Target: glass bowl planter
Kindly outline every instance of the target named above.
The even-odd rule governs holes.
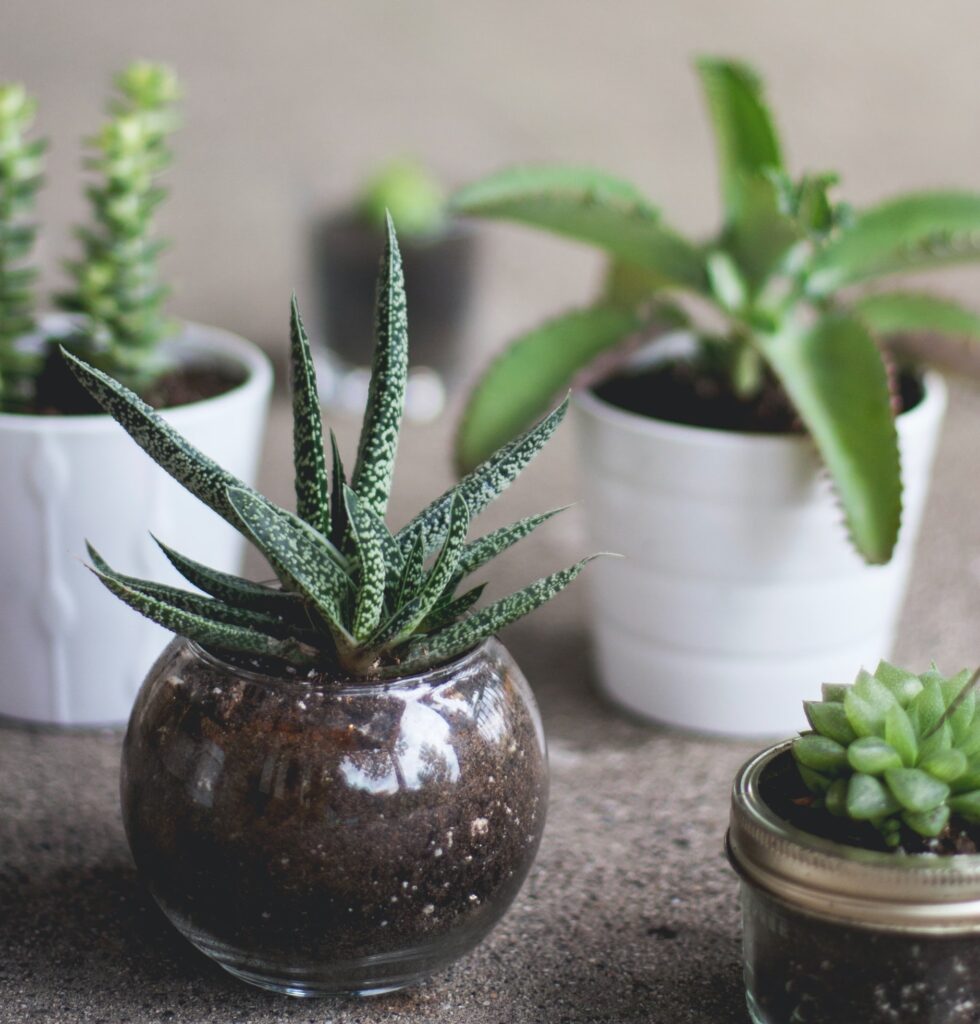
[[[527,683],[506,649],[495,639],[424,675],[382,683],[346,680],[311,683],[249,671],[220,660],[180,637],[167,647],[143,684],[132,714],[123,752],[121,791],[125,828],[137,867],[163,911],[189,940],[233,974],[262,987],[294,995],[375,994],[402,988],[447,965],[479,943],[510,905],[531,866],[542,834],[547,800],[546,752],[540,719]]]
[[[744,765],[735,780],[727,845],[730,860],[741,878],[745,980],[749,1012],[755,1024],[975,1024],[980,1018],[980,854],[945,856],[871,851],[816,836],[794,826],[774,812],[766,795],[793,766],[790,742],[763,751]]]

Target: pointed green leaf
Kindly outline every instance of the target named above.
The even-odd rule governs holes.
[[[478,570],[534,531],[539,526],[571,506],[564,506],[547,512],[527,517],[507,526],[502,527],[467,544],[461,554],[454,578],[456,586],[466,576]]]
[[[887,336],[906,333],[932,332],[973,339],[980,339],[980,315],[949,299],[927,294],[903,292],[890,292],[866,295],[855,300],[851,307],[856,315],[876,334]]]
[[[567,391],[576,375],[602,352],[622,343],[639,328],[641,320],[635,311],[620,306],[600,305],[563,314],[513,341],[490,365],[480,378],[470,395],[457,431],[455,446],[456,463],[461,471],[470,470],[524,430],[548,409],[557,394]]]
[[[921,760],[919,767],[940,781],[947,783],[953,783],[966,773],[968,769],[968,761],[966,755],[958,749],[950,749],[936,752]]]
[[[448,526],[450,509],[454,494],[458,492],[465,502],[471,518],[475,518],[493,500],[503,492],[548,441],[566,414],[569,401],[567,397],[558,407],[525,434],[506,445],[483,463],[464,477],[457,486],[448,490],[412,519],[396,536],[403,553],[407,554],[420,536],[426,555],[431,554],[444,540]]]
[[[781,168],[782,160],[777,132],[764,99],[762,82],[751,68],[735,61],[713,58],[701,58],[696,63],[715,133],[724,200],[730,219],[734,219],[741,197],[741,186],[746,176],[768,169]]]
[[[779,186],[772,176],[763,174],[745,174],[741,179],[730,213],[731,221],[723,236],[723,243],[734,259],[753,293],[757,293],[765,282],[776,272],[785,266],[798,243],[806,237],[803,225],[786,210]]]
[[[919,813],[906,811],[901,817],[907,826],[920,835],[930,838],[940,835],[946,827],[950,818],[950,806],[943,804],[930,811]]]
[[[885,720],[885,739],[889,745],[897,751],[904,767],[914,767],[918,756],[918,745],[916,733],[908,714],[900,704],[896,704],[887,710]]]
[[[330,511],[323,443],[321,414],[314,367],[308,339],[302,322],[295,294],[291,298],[291,379],[295,484],[298,516],[326,536],[330,536]]]
[[[897,540],[901,513],[901,485],[897,437],[886,370],[875,341],[858,320],[831,314],[803,333],[789,332],[757,338],[760,348],[784,387],[814,441],[840,495],[846,524],[858,550],[872,564],[888,562]]]
[[[381,520],[371,513],[370,507],[349,486],[345,491],[345,501],[356,549],[359,573],[352,633],[358,644],[368,639],[376,628],[383,612],[387,568],[384,555],[384,540],[377,527]]]
[[[847,750],[847,760],[855,771],[871,775],[880,775],[890,769],[902,767],[903,761],[898,752],[884,740],[876,736],[865,736],[851,743]]]
[[[134,393],[101,371],[80,360],[62,347],[62,355],[77,378],[104,410],[117,421],[152,459],[183,486],[235,527],[239,528],[240,522],[229,502],[227,494],[230,487],[260,498],[252,489],[222,468],[188,442]]]
[[[808,286],[813,295],[825,296],[842,287],[862,280],[898,272],[928,269],[980,258],[980,194],[963,192],[931,192],[906,195],[886,202],[861,213],[852,224],[818,253],[813,263]]]
[[[136,611],[174,633],[184,636],[209,648],[276,658],[298,666],[307,667],[316,663],[318,652],[293,639],[277,639],[254,630],[215,621],[176,607],[156,598],[141,593],[94,569],[94,573],[110,591]]]
[[[874,820],[894,813],[901,808],[899,803],[884,784],[878,779],[872,776],[856,772],[850,779],[847,786],[846,805],[846,814],[856,820]]]
[[[980,788],[970,792],[962,793],[950,798],[948,803],[951,810],[973,824],[980,822]]]
[[[847,749],[843,745],[828,737],[813,733],[800,735],[794,742],[792,749],[795,760],[799,763],[817,771],[836,773],[847,765],[848,759]]]
[[[828,702],[806,701],[804,705],[805,714],[813,729],[817,732],[845,746],[856,738],[856,734],[847,718],[843,704],[836,702]]]
[[[399,671],[410,672],[430,664],[443,662],[463,653],[507,625],[526,615],[552,598],[576,578],[588,562],[597,556],[591,556],[568,568],[541,579],[518,592],[497,601],[468,618],[434,634],[424,636],[408,645],[404,658],[397,667]]]
[[[451,624],[465,615],[479,600],[486,587],[486,583],[481,583],[460,596],[450,600],[436,604],[418,629],[422,632],[431,633]]]
[[[920,769],[896,768],[885,772],[885,780],[889,789],[899,803],[907,810],[918,813],[929,812],[949,798],[950,787]]]
[[[824,683],[821,687],[822,698],[824,702],[838,702],[843,703],[846,694],[851,687],[847,684],[842,684]]]
[[[849,780],[841,778],[834,781],[827,791],[825,798],[825,806],[828,812],[835,816],[842,817],[846,816],[848,812],[847,800],[849,788]]]
[[[376,320],[376,341],[368,398],[351,486],[367,507],[382,519],[386,515],[404,405],[408,371],[408,332],[406,302],[401,258],[393,224],[388,215],[386,245],[378,285]]]
[[[426,556],[421,536],[418,536],[405,561],[396,596],[392,606],[398,610],[416,596],[425,579],[424,566]]]
[[[451,206],[457,213],[506,220],[533,226],[600,247],[617,258],[656,273],[662,284],[687,287],[703,292],[706,287],[705,271],[699,250],[662,223],[660,213],[633,186],[601,172],[585,168],[545,166],[511,168],[460,189],[451,199]]]
[[[909,704],[910,712],[921,736],[925,737],[938,726],[943,717],[946,707],[946,703],[939,682],[935,679],[928,679],[921,693]]]
[[[344,497],[344,491],[347,485],[347,480],[341,455],[335,433],[331,429],[330,434],[332,459],[331,482],[330,486],[331,530],[330,538],[334,546],[340,550],[346,550],[346,540],[349,528]]]
[[[350,637],[346,627],[344,608],[351,589],[350,579],[337,564],[337,555],[327,539],[302,520],[253,493],[237,488],[228,488],[228,501],[242,526],[268,560],[276,574],[288,587],[301,593],[311,602],[340,639],[349,642]]]
[[[878,665],[874,674],[878,680],[888,686],[903,707],[922,690],[923,685],[918,676],[911,672],[892,665],[882,659]]]

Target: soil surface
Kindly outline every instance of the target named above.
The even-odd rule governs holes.
[[[140,397],[155,409],[168,409],[215,397],[231,390],[243,382],[243,376],[212,365],[193,365],[166,372],[140,391]],[[56,348],[51,351],[36,382],[36,391],[31,408],[26,411],[33,415],[89,415],[103,413],[102,409],[76,379]]]
[[[634,374],[620,374],[596,386],[595,393],[609,403],[631,412],[672,423],[737,432],[768,434],[802,434],[804,428],[785,392],[773,377],[767,376],[758,395],[744,401],[734,394],[726,374],[691,361],[670,361]],[[910,371],[901,371],[898,376],[898,386],[895,398],[896,413],[908,411],[921,401],[923,392],[919,377]]]
[[[133,856],[157,899],[179,927],[240,969],[275,975],[304,970],[324,978],[332,965],[371,959],[436,958],[442,941],[451,946],[447,961],[480,939],[516,895],[536,852],[544,823],[547,769],[534,723],[512,677],[479,666],[436,686],[416,682],[342,690],[290,680],[271,686],[186,655],[176,644],[161,675],[140,693],[124,752],[123,811]]]

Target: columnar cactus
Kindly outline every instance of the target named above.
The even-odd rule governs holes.
[[[82,258],[65,264],[75,286],[57,298],[60,308],[83,315],[84,344],[79,347],[90,360],[117,378],[139,387],[157,370],[154,354],[157,343],[172,330],[161,309],[169,290],[159,282],[157,259],[165,243],[153,238],[153,217],[166,192],[158,183],[159,175],[171,161],[166,138],[178,127],[174,105],[180,94],[175,74],[165,65],[136,61],[114,80],[119,94],[110,104],[110,117],[99,134],[88,141],[92,153],[85,165],[100,175],[100,180],[88,188],[94,224],[75,229],[83,250]]]
[[[804,783],[830,814],[873,823],[889,846],[899,846],[903,825],[924,838],[940,836],[955,815],[969,824],[980,823],[980,706],[973,688],[978,677],[967,670],[947,678],[934,669],[918,675],[881,661],[873,676],[862,670],[853,685],[824,685],[823,700],[805,703],[805,710],[813,731],[801,735],[793,744],[793,753]]]
[[[27,260],[35,239],[36,227],[32,220],[37,192],[42,180],[44,139],[27,139],[35,117],[36,102],[20,84],[0,84],[0,411],[18,410],[30,403],[34,376],[39,368],[40,356],[19,350],[15,343],[33,330],[35,305],[34,284],[37,271]]]
[[[332,467],[328,475],[314,372],[307,338],[294,300],[292,311],[292,372],[296,514],[272,503],[196,450],[136,396],[108,375],[65,353],[76,375],[94,397],[165,470],[234,526],[262,552],[280,580],[276,589],[213,571],[163,546],[163,551],[180,573],[204,595],[119,574],[90,547],[94,572],[112,592],[153,621],[219,652],[277,660],[299,670],[379,677],[412,674],[455,657],[553,597],[578,575],[588,558],[472,613],[485,584],[461,588],[468,577],[556,513],[547,511],[467,542],[470,521],[504,490],[546,442],[564,417],[567,400],[523,436],[501,449],[393,534],[385,523],[408,371],[408,334],[401,260],[391,221],[378,289],[377,338],[369,396],[354,468],[348,479],[336,443],[331,435]]]

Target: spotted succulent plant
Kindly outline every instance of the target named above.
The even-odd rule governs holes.
[[[280,583],[275,589],[211,570],[160,544],[169,561],[203,594],[121,575],[90,547],[94,572],[113,593],[148,618],[211,649],[256,658],[275,659],[300,669],[364,676],[391,676],[417,672],[456,656],[553,597],[577,576],[589,558],[473,612],[485,585],[463,586],[468,577],[556,513],[548,511],[468,541],[469,522],[506,488],[550,437],[565,415],[567,401],[518,439],[508,444],[392,534],[385,522],[405,395],[408,364],[407,319],[401,260],[391,221],[379,280],[376,345],[368,401],[354,468],[348,479],[333,434],[331,473],[327,471],[315,377],[308,341],[294,299],[291,338],[296,514],[274,504],[196,450],[133,393],[101,371],[64,352],[73,371],[93,396],[168,473],[246,536],[266,557]]]
[[[862,670],[852,685],[824,685],[822,701],[806,702],[805,709],[812,731],[803,734],[793,743],[793,754],[806,786],[831,814],[874,824],[890,847],[899,845],[903,825],[925,838],[940,836],[955,815],[968,824],[980,823],[980,706],[974,688],[978,675],[967,670],[948,678],[933,668],[919,676],[881,661],[873,676]]]

